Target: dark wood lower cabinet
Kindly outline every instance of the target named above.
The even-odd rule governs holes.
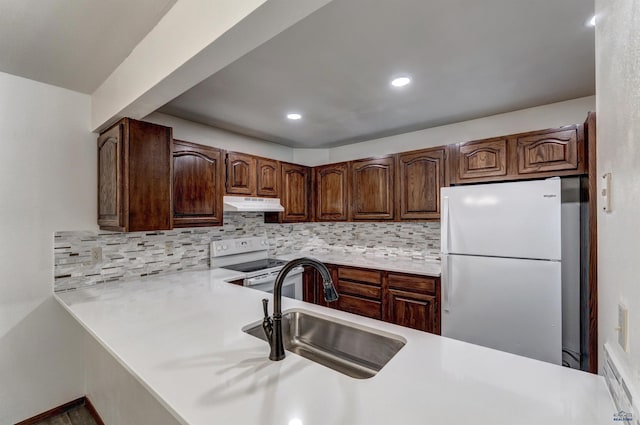
[[[314,267],[305,267],[303,275],[303,299],[304,301],[332,308],[337,308],[336,303],[328,303],[324,300],[323,285],[323,279],[319,272]],[[330,265],[326,264],[332,277],[337,290],[338,287],[337,283],[338,281],[337,266]]]
[[[364,316],[431,333],[440,334],[440,316],[439,303],[440,291],[439,278],[343,266],[327,265],[330,271],[339,295],[338,302],[326,303],[323,298],[322,279],[319,273],[313,268],[306,268],[303,277],[303,300],[312,303]]]
[[[432,295],[408,292],[389,289],[387,296],[387,308],[385,314],[384,320],[398,325],[420,330],[431,333],[435,333],[436,311],[436,297]]]
[[[383,320],[399,325],[432,333],[441,334],[439,305],[440,291],[439,278],[417,275],[403,274],[388,272],[385,283],[384,315]]]
[[[337,302],[339,310],[345,311],[356,314],[376,319],[382,319],[382,305],[381,301],[367,299],[341,293]]]

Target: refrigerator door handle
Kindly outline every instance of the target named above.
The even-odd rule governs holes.
[[[442,196],[442,211],[441,224],[442,228],[441,235],[441,250],[442,254],[449,254],[449,196]]]
[[[441,261],[442,272],[441,275],[441,285],[443,301],[443,310],[448,313],[451,309],[452,288],[451,287],[452,282],[450,278],[449,267],[449,260],[448,255],[443,255]]]

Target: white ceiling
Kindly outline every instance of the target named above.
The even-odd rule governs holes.
[[[595,93],[594,31],[585,24],[594,12],[593,0],[439,0],[435,1],[415,0],[376,1],[366,0],[335,0],[164,106],[160,111],[169,114],[295,147],[329,147],[591,95]],[[389,82],[393,76],[407,73],[413,78],[413,84],[401,90],[390,87]],[[289,121],[283,117],[293,111],[304,114],[300,121]]]
[[[91,93],[103,82],[174,4],[175,0],[0,0],[0,71],[85,93]]]

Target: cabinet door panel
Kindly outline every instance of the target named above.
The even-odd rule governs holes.
[[[351,218],[355,220],[393,220],[394,218],[394,158],[392,157],[358,161],[351,162],[351,193],[352,197],[351,212]]]
[[[398,164],[399,218],[404,219],[438,219],[440,215],[440,188],[445,185],[445,149],[429,149],[423,151],[400,154]]]
[[[286,163],[281,163],[282,181],[282,195],[281,200],[285,210],[283,213],[283,221],[309,221],[309,196],[310,168]]]
[[[167,230],[172,228],[172,170],[173,162],[171,128],[134,120],[129,120],[128,164],[125,168],[129,175],[128,196],[129,221],[128,231],[161,230]]]
[[[507,139],[490,139],[465,143],[457,146],[457,177],[458,181],[468,179],[472,179],[485,177],[506,176],[508,159],[507,148]]]
[[[122,193],[122,162],[123,124],[118,124],[98,137],[98,222],[99,226],[118,227],[123,226]]]
[[[279,170],[278,161],[261,158],[257,158],[257,196],[273,197],[277,197],[279,192],[278,193],[279,186],[278,182],[279,178]]]
[[[388,289],[388,302],[387,306],[388,312],[387,320],[391,322],[399,325],[433,333],[435,321],[435,296],[406,292]]]
[[[337,302],[333,302],[329,303],[324,300],[323,281],[322,277],[316,269],[312,267],[305,267],[303,275],[303,299],[304,301],[331,308],[337,308]],[[331,275],[335,287],[339,292],[337,272],[337,267],[329,264],[325,264]]]
[[[313,304],[317,304],[318,302],[316,295],[316,290],[317,276],[318,272],[312,267],[305,267],[303,274],[303,301],[308,302]]]
[[[320,221],[344,221],[348,219],[348,166],[345,162],[341,164],[334,164],[316,168],[316,218]]]
[[[571,128],[566,130],[534,135],[525,136],[517,138],[518,173],[521,174],[578,169],[578,133],[577,128]]]
[[[223,193],[222,182],[222,153],[217,149],[175,140],[174,145],[174,179],[173,183],[174,209],[174,227],[218,225],[222,223],[222,197]]]
[[[227,153],[227,185],[226,190],[228,194],[239,195],[246,195],[251,196],[256,194],[256,167],[255,158],[250,155],[233,152]]]

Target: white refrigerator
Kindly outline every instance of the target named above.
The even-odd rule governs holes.
[[[442,188],[441,248],[442,268],[442,335],[464,341],[556,364],[562,364],[561,234],[561,183],[559,178],[545,180],[463,186]]]

